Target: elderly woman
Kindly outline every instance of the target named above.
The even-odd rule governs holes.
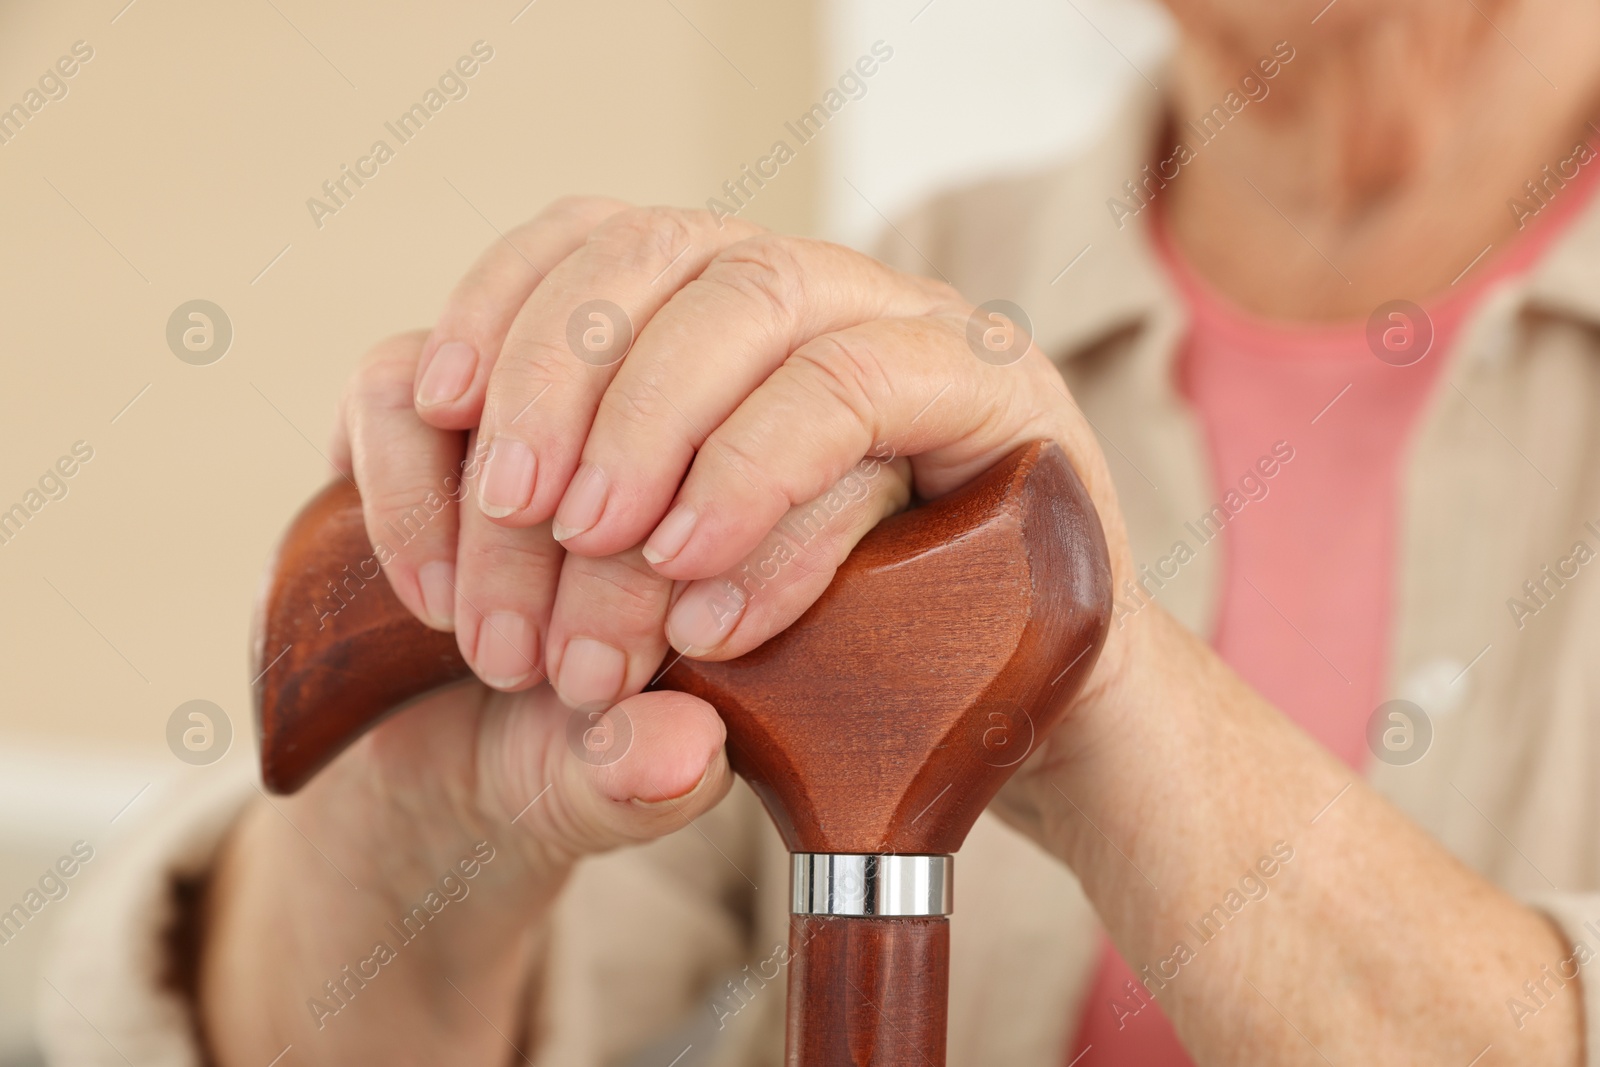
[[[1175,0],[1183,37],[1161,96],[1134,99],[1100,142],[1065,167],[951,194],[896,226],[879,258],[765,232],[725,214],[576,199],[558,203],[484,253],[432,329],[381,343],[360,366],[343,406],[341,459],[363,490],[373,539],[464,466],[471,489],[384,562],[389,582],[418,619],[455,635],[477,677],[388,720],[292,799],[213,804],[144,849],[55,972],[67,1001],[51,1033],[64,1062],[136,1062],[602,1064],[653,1046],[724,1065],[779,1062],[786,858],[751,793],[732,783],[714,710],[686,694],[640,692],[669,652],[731,658],[796,619],[859,537],[910,499],[952,491],[1028,439],[1058,440],[1090,490],[1110,543],[1117,600],[1111,635],[1085,688],[968,838],[953,952],[951,1062],[1009,1064],[1600,1064],[1600,982],[1587,967],[1600,946],[1598,577],[1600,481],[1589,446],[1600,420],[1600,238],[1586,116],[1600,87],[1600,7],[1538,2],[1289,5],[1248,0]],[[779,579],[728,611],[707,610],[787,514],[892,451],[852,502]],[[568,747],[569,711],[622,701],[634,728],[627,757],[601,767]],[[972,318],[999,326],[1007,358],[978,358],[966,337]],[[587,306],[605,359],[567,343],[574,310]],[[436,929],[397,925],[432,891]]]

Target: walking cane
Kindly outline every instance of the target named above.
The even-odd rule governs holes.
[[[1112,591],[1107,550],[1095,508],[1058,445],[1038,442],[1021,448],[963,489],[887,520],[862,539],[818,601],[785,631],[735,661],[707,662],[678,658],[656,684],[707,699],[726,722],[729,763],[758,793],[793,858],[786,1059],[790,1067],[944,1067],[953,855],[990,799],[1057,720],[1092,668],[1108,630]],[[275,791],[293,792],[371,725],[409,700],[470,675],[452,634],[431,631],[407,612],[385,582],[375,582],[333,615],[315,606],[351,564],[371,556],[357,491],[341,480],[313,499],[292,523],[270,568],[257,628],[255,696],[264,780]]]

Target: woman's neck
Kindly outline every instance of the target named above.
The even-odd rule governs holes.
[[[1269,83],[1271,91],[1199,151],[1165,195],[1168,226],[1181,253],[1211,285],[1249,311],[1277,319],[1320,321],[1364,318],[1378,305],[1397,298],[1420,300],[1440,293],[1512,242],[1529,217],[1508,206],[1513,199],[1538,207],[1524,183],[1543,183],[1552,200],[1561,189],[1543,175],[1572,159],[1576,143],[1593,134],[1591,107],[1600,97],[1600,10],[1578,0],[1531,0],[1521,3],[1402,4],[1379,16],[1351,10],[1347,26],[1334,6],[1292,46],[1295,58]],[[1177,123],[1210,110],[1254,67],[1257,56],[1234,42],[1190,26],[1175,64],[1174,116]]]

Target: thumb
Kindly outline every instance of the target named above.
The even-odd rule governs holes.
[[[638,694],[603,710],[570,712],[565,739],[552,759],[551,794],[531,829],[554,854],[574,860],[586,854],[651,840],[681,828],[716,805],[727,793],[733,781],[724,750],[726,727],[709,703],[687,694],[663,691]]]

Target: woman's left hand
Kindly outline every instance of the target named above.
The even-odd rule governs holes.
[[[484,347],[471,333],[473,321],[514,319],[489,372],[448,407],[418,407],[419,416],[439,429],[477,428],[477,455],[488,457],[460,523],[458,629],[492,584],[515,589],[526,582],[505,567],[548,567],[538,552],[504,554],[493,574],[473,564],[482,542],[521,538],[566,552],[543,643],[547,674],[568,704],[584,704],[597,689],[563,660],[577,638],[588,661],[596,642],[625,656],[623,698],[645,686],[670,645],[699,658],[742,655],[788,625],[815,600],[856,541],[882,518],[905,506],[911,489],[928,498],[956,489],[1030,439],[1055,439],[1065,448],[1100,512],[1119,574],[1128,556],[1120,518],[1102,453],[1058,373],[1017,322],[974,307],[948,285],[895,271],[869,257],[826,242],[775,235],[697,210],[626,209],[608,218],[531,291],[502,287],[521,308],[484,309],[498,291],[494,274],[482,271],[457,290],[424,352],[456,340]],[[814,537],[751,597],[740,570],[772,558],[781,521],[804,514],[828,516]]]
[[[457,400],[419,412],[436,429],[477,430],[489,456],[476,500],[462,504],[459,558],[471,561],[476,538],[528,538],[523,555],[560,564],[545,644],[548,672],[566,703],[580,705],[595,643],[614,642],[627,658],[625,696],[645,685],[670,644],[696,657],[736,657],[782,629],[816,599],[858,538],[916,491],[927,498],[958,488],[1030,439],[1059,441],[1088,489],[1104,527],[1117,589],[1133,576],[1124,524],[1096,437],[1052,365],[1017,325],[972,306],[950,287],[903,274],[837,245],[772,235],[697,211],[630,209],[610,216],[530,291],[488,373]],[[997,811],[1070,866],[1125,958],[1148,979],[1196,1063],[1270,1064],[1340,1062],[1475,1062],[1577,1063],[1582,1040],[1576,985],[1567,986],[1525,1030],[1501,1004],[1568,949],[1549,921],[1467,869],[1242,682],[1210,649],[1157,605],[1111,631],[1095,669],[1065,715],[995,802]],[[849,502],[757,596],[728,597],[742,565],[765,558],[777,524],[835,491]],[[1248,931],[1196,941],[1194,923],[1229,915],[1242,878],[1274,870],[1273,900],[1234,923]],[[507,309],[482,311],[487,288],[467,284],[423,353],[474,321],[503,322]],[[508,578],[506,571],[461,565],[462,604]]]

